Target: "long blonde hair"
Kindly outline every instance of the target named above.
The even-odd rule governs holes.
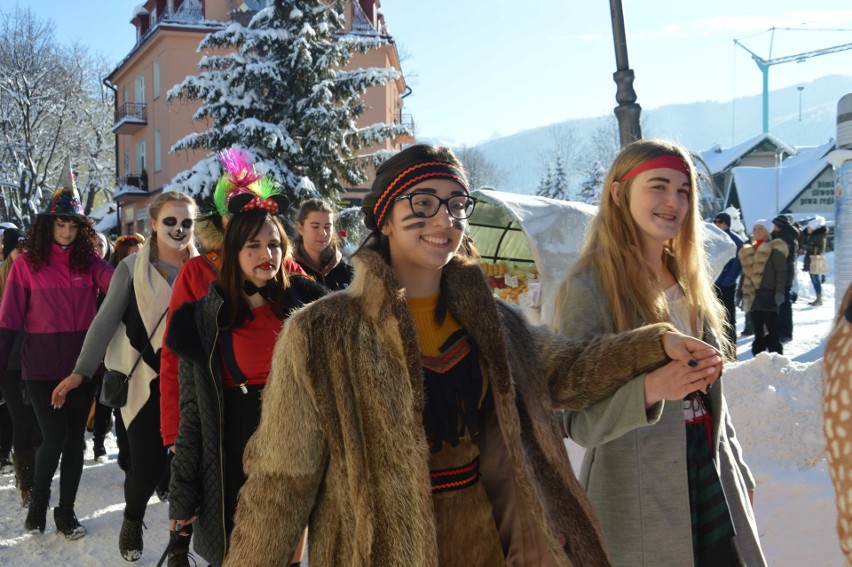
[[[664,244],[664,261],[683,289],[691,320],[700,334],[707,327],[724,352],[733,352],[723,331],[723,308],[712,288],[707,265],[698,199],[698,187],[694,163],[688,152],[674,143],[663,140],[639,140],[627,146],[617,155],[604,180],[599,210],[587,229],[587,236],[574,272],[590,268],[597,272],[601,286],[611,308],[615,332],[623,332],[645,324],[670,321],[665,295],[650,264],[645,260],[641,250],[638,229],[630,211],[630,190],[634,177],[620,183],[615,200],[611,194],[612,185],[636,166],[659,156],[670,155],[681,158],[687,167],[690,182],[689,203],[686,216],[676,236]]]

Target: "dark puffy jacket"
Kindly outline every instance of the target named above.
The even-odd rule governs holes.
[[[827,228],[823,226],[809,233],[806,231],[804,232],[802,246],[805,251],[805,255],[803,269],[806,273],[810,271],[810,258],[814,255],[823,255],[825,251],[826,240],[827,236]]]
[[[727,229],[726,233],[736,245],[736,254],[724,267],[715,284],[720,287],[732,287],[736,286],[742,271],[742,267],[738,255],[743,246],[743,241],[735,234]]]
[[[171,316],[166,340],[170,348],[179,358],[180,409],[181,417],[171,468],[169,503],[170,519],[190,518],[199,510],[193,533],[194,547],[198,554],[217,567],[223,562],[227,547],[227,536],[224,521],[224,485],[222,433],[224,414],[222,403],[224,392],[218,355],[214,354],[218,341],[217,315],[224,302],[216,286],[212,283],[209,293],[198,301],[186,303]],[[292,310],[321,297],[328,291],[306,277],[291,275],[287,306]]]
[[[791,225],[786,217],[777,217],[772,222],[777,226],[779,226],[780,230],[773,230],[771,235],[773,239],[781,239],[787,244],[789,251],[786,260],[787,265],[786,270],[786,288],[791,289],[795,275],[798,248],[799,232],[795,227]]]

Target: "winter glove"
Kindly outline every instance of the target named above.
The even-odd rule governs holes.
[[[785,300],[785,294],[783,293],[776,293],[775,296],[775,304],[780,307],[784,302]]]

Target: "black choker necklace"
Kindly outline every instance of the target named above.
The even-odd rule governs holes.
[[[277,288],[270,284],[273,282],[269,281],[263,286],[259,287],[250,281],[244,280],[242,287],[243,291],[249,296],[259,293],[262,297],[268,301],[273,302],[277,292]]]

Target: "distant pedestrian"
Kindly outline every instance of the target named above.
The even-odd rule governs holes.
[[[743,309],[751,313],[754,329],[754,340],[752,344],[752,353],[756,355],[761,352],[766,351],[783,354],[778,328],[778,309],[785,299],[788,246],[782,239],[771,240],[770,231],[773,225],[762,218],[756,222],[753,229],[753,244],[745,244],[739,254],[743,275],[738,293],[743,303]]]
[[[816,294],[816,299],[808,304],[812,306],[818,306],[822,305],[822,284],[825,273],[824,269],[817,268],[817,260],[813,260],[815,256],[823,257],[818,261],[824,264],[824,256],[826,244],[827,230],[824,217],[818,215],[808,223],[803,240],[803,246],[805,253],[803,268],[804,272],[809,272],[810,279]]]
[[[792,221],[792,217],[788,215],[778,215],[772,220],[773,226],[771,234],[773,239],[781,238],[787,245],[788,249],[785,285],[785,297],[778,309],[778,327],[779,339],[781,343],[786,343],[792,340],[793,334],[792,301],[791,293],[796,273],[799,232]]]
[[[736,290],[742,270],[738,255],[743,246],[743,241],[731,231],[731,216],[727,213],[723,212],[716,215],[713,222],[718,228],[726,233],[736,246],[736,255],[726,263],[721,273],[714,284],[714,291],[725,308],[727,316],[726,333],[732,346],[736,344]]]

